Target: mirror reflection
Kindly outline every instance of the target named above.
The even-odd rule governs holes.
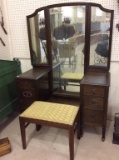
[[[41,11],[37,13],[37,15],[29,19],[30,26],[31,42],[32,58],[32,63],[34,64],[47,63],[47,54],[46,43],[47,45],[46,37],[45,24],[44,11]]]
[[[84,57],[83,52],[84,44],[85,38],[84,40],[85,34],[85,6],[65,6],[63,7],[51,8],[50,11],[50,18],[52,46],[52,55],[53,65],[60,62],[60,73],[62,89],[66,90],[67,91],[79,92],[79,83],[82,78],[84,74]]]
[[[108,62],[109,46],[109,39],[110,25],[111,13],[110,13],[103,11],[98,7],[91,7],[91,33],[90,40],[91,38],[90,45],[90,60],[89,64],[91,65],[102,66],[107,66]]]

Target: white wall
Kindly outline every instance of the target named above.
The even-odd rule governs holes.
[[[64,2],[93,2],[102,4],[105,8],[112,9],[114,10],[114,20],[113,35],[112,56],[111,61],[112,59],[110,73],[111,71],[111,83],[109,97],[109,104],[108,115],[114,115],[115,112],[119,112],[119,82],[118,84],[119,78],[119,49],[119,33],[116,27],[116,24],[119,23],[119,5],[116,0],[86,0],[88,1],[82,0],[0,0],[0,6],[2,6],[5,24],[5,27],[8,33],[8,35],[4,34],[0,27],[0,37],[2,37],[5,42],[6,46],[4,47],[0,42],[0,59],[11,59],[14,57],[19,58],[21,62],[22,66],[22,70],[23,72],[31,68],[30,55],[28,42],[27,29],[26,20],[26,16],[32,13],[38,8],[47,5]],[[118,62],[113,62],[116,61]]]
[[[111,76],[111,80],[110,89],[108,103],[108,115],[114,115],[115,113],[119,113],[119,62],[111,62],[111,66],[110,70]]]
[[[0,0],[0,7],[2,11],[4,23],[4,27],[8,34],[5,34],[5,33],[1,26],[0,27],[0,38],[2,38],[2,39],[5,44],[5,46],[3,46],[3,45],[0,41],[0,59],[7,59],[5,60],[9,59],[8,60],[12,58],[12,56],[10,50],[11,45],[10,44],[11,40],[10,39],[10,34],[8,22],[8,16],[6,14],[6,7],[2,1],[3,0]],[[0,11],[0,21],[2,21],[2,16]]]

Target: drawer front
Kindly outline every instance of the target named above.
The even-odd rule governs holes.
[[[92,96],[83,96],[84,106],[84,108],[90,108],[103,110],[104,108],[104,99],[100,97]]]
[[[20,88],[34,88],[34,84],[32,80],[26,80],[22,79],[24,80],[17,80],[17,86]]]
[[[38,95],[37,94],[36,90],[34,89],[21,89],[23,90],[19,90],[20,99],[21,98],[32,99],[36,99]]]
[[[84,122],[94,123],[97,124],[102,125],[103,119],[103,112],[101,111],[93,110],[89,109],[85,109],[83,110],[84,114],[83,112],[84,116]]]
[[[83,89],[83,94],[93,95],[100,96],[104,97],[105,90],[104,87],[98,86],[91,86],[85,85]]]

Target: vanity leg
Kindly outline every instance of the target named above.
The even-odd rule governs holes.
[[[105,141],[105,137],[106,129],[105,127],[103,128],[102,129],[102,141]]]
[[[83,115],[81,110],[80,113],[80,137],[84,136],[83,135],[83,124],[84,126],[83,121]]]
[[[80,115],[80,111],[79,113],[77,123],[77,139],[80,139],[81,137],[81,123],[80,120],[81,122]]]
[[[80,128],[80,135],[82,138],[83,134],[83,123]]]

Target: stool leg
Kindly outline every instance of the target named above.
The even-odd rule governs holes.
[[[70,160],[74,160],[74,130],[73,126],[69,128],[69,148],[70,156]]]
[[[81,133],[80,124],[78,122],[77,129],[77,139],[80,139],[81,137]]]
[[[36,131],[39,131],[40,130],[42,126],[37,124],[36,125]]]
[[[20,126],[21,132],[21,136],[23,149],[26,149],[26,138],[25,127],[25,123],[23,119],[19,118]]]

